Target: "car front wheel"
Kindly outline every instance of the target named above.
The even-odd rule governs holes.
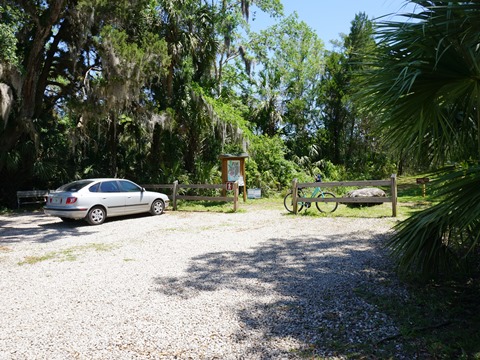
[[[100,206],[96,206],[89,210],[86,218],[87,222],[91,225],[99,225],[103,223],[105,221],[106,217],[106,212],[104,208]]]
[[[165,208],[165,205],[164,201],[160,199],[155,199],[157,200],[154,200],[151,206],[150,213],[153,215],[159,215],[163,213]]]

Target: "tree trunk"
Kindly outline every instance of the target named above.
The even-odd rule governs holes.
[[[22,83],[18,93],[13,95],[19,100],[16,105],[8,121],[8,125],[5,129],[0,129],[0,173],[5,165],[6,154],[13,149],[23,134],[27,134],[37,145],[38,141],[38,135],[33,120],[40,114],[46,85],[46,81],[41,84],[39,82],[40,76],[44,71],[49,72],[45,67],[52,63],[45,61],[45,54],[46,45],[50,40],[53,25],[58,22],[65,8],[66,0],[58,0],[51,3],[49,8],[43,12],[41,16],[38,16],[39,9],[33,7],[25,1],[19,1],[28,16],[33,19],[35,26],[35,30],[24,66],[24,75],[22,79]]]
[[[117,137],[118,139],[117,132],[117,117],[112,110],[110,114],[109,119],[110,120],[109,133],[108,137],[109,137],[110,162],[109,167],[110,176],[117,177],[117,153],[118,149],[117,142],[118,144]]]

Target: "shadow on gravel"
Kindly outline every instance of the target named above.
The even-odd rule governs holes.
[[[65,222],[56,217],[47,216],[40,212],[31,212],[0,217],[0,244],[4,244],[24,242],[29,242],[46,243],[58,240],[67,237],[73,237],[82,236],[100,231],[102,225],[96,226],[92,226],[83,220],[77,220]],[[106,218],[105,224],[119,222],[120,225],[124,221],[140,219],[140,222],[142,218],[152,216],[149,214],[137,214],[133,215]]]
[[[202,293],[230,289],[243,295],[247,293],[249,300],[241,305],[238,315],[243,324],[236,336],[236,343],[245,343],[251,353],[245,357],[261,358],[273,350],[271,344],[284,339],[295,339],[304,345],[299,348],[289,349],[272,357],[357,356],[391,357],[398,358],[396,343],[380,348],[375,347],[381,340],[399,331],[390,320],[356,293],[363,291],[373,291],[393,296],[402,296],[398,286],[393,285],[397,281],[381,248],[383,235],[368,240],[369,234],[353,232],[347,235],[324,238],[304,238],[272,239],[250,252],[233,252],[209,253],[192,259],[186,277],[155,277],[158,292],[182,299],[189,299]],[[251,331],[261,335],[252,342]]]
[[[54,217],[48,217],[41,213],[24,213],[22,214],[14,215],[2,217],[0,221],[0,244],[8,244],[24,242],[29,242],[46,243],[58,240],[66,237],[81,236],[85,233],[78,230],[87,225],[80,221],[76,222],[66,223]]]

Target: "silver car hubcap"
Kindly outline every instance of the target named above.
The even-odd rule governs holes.
[[[161,201],[156,201],[154,204],[154,211],[156,214],[160,214],[163,210],[163,205]]]
[[[96,223],[103,221],[104,216],[103,211],[99,209],[95,209],[91,214],[91,220]]]

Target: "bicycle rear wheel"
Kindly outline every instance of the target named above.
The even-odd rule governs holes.
[[[284,205],[287,211],[291,213],[293,213],[293,199],[292,194],[290,191],[284,198]],[[303,202],[298,202],[297,205],[297,211],[301,211],[303,207]],[[303,193],[302,191],[298,191],[298,197],[304,197]]]
[[[316,202],[316,206],[319,211],[325,213],[334,212],[337,208],[339,203],[335,202]],[[323,192],[316,197],[319,198],[336,198],[336,197],[333,193],[327,192]]]

